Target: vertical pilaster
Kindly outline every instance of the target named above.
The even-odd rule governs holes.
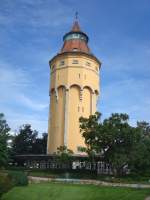
[[[68,130],[69,116],[68,118],[69,110],[69,90],[70,89],[66,88],[65,93],[65,116],[64,123],[65,121],[64,130],[64,146],[67,146],[67,142]]]
[[[47,154],[49,154],[50,150],[50,145],[49,147],[50,143],[50,120],[51,122],[50,117],[51,119],[50,110],[50,103],[49,106],[49,111],[48,124],[48,131],[47,144]],[[50,97],[50,92],[49,95]]]
[[[59,131],[58,116],[58,108],[59,110],[58,105],[59,102],[57,101],[59,101],[58,88],[55,87],[55,111],[54,118],[55,116],[54,120],[55,118],[54,125],[54,133],[53,137],[55,138],[54,142],[53,146],[54,144],[54,149],[55,151],[53,152],[57,152],[57,147],[61,146],[57,144],[60,144],[58,143],[59,139],[58,135]]]
[[[96,95],[93,91],[92,93],[92,96],[91,101],[92,99],[91,108],[91,114],[94,114],[96,111]]]

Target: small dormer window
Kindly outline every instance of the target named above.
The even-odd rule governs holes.
[[[80,37],[80,34],[76,33],[75,33],[71,35],[73,36],[72,37],[75,39]]]
[[[78,60],[74,60],[73,59],[72,64],[78,64]]]
[[[68,41],[66,40],[76,39],[83,40],[87,42],[88,42],[88,38],[84,33],[80,32],[76,33],[68,33],[64,36],[64,40],[65,40]]]
[[[78,48],[73,48],[73,51],[78,51]]]
[[[60,66],[64,65],[66,63],[62,60],[60,63]]]

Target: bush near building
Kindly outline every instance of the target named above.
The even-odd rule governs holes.
[[[10,171],[9,173],[8,171],[8,176],[11,180],[13,184],[13,185],[18,186],[24,186],[28,185],[28,181],[27,174],[24,173],[26,172],[18,171]]]
[[[27,176],[24,172],[18,171],[11,171],[9,172],[7,173],[9,174],[5,173],[0,173],[0,196],[1,198],[2,194],[7,192],[11,189],[16,186],[24,186],[28,185],[28,180]]]
[[[10,178],[6,175],[4,174],[0,174],[0,198],[1,196],[1,195],[9,190],[13,187],[13,185]]]

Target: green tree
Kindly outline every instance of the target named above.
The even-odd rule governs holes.
[[[72,162],[72,159],[73,151],[69,149],[65,146],[61,146],[57,148],[57,155],[58,163],[59,161],[62,165],[66,166],[70,166]]]
[[[89,156],[90,161],[93,162],[94,162],[95,158],[95,154],[99,154],[102,155],[102,147],[99,148],[98,139],[100,126],[101,126],[100,120],[101,116],[101,113],[97,112],[96,111],[95,115],[90,115],[89,118],[80,117],[79,122],[80,120],[80,131],[85,141],[86,147],[82,148],[81,151],[82,152],[86,152]]]
[[[13,151],[15,155],[18,154],[32,154],[33,152],[33,147],[36,142],[36,140],[38,133],[36,130],[32,130],[32,129],[30,124],[26,124],[22,126],[21,126],[18,133],[15,136],[13,140],[13,146],[12,144]]]
[[[123,169],[128,165],[129,161],[129,156],[133,148],[138,142],[140,140],[140,136],[139,129],[137,128],[131,127],[128,122],[129,118],[130,117],[126,114],[120,114],[116,113],[111,115],[108,119],[104,119],[103,123],[100,121],[101,115],[100,113],[96,113],[95,115],[91,115],[89,118],[85,118],[81,117],[80,119],[80,123],[81,133],[85,140],[85,143],[87,147],[86,151],[90,154],[100,156],[105,162],[109,163],[114,171],[114,174],[119,175],[123,174]]]
[[[32,153],[35,154],[46,154],[47,140],[48,133],[47,135],[47,133],[43,133],[41,138],[36,138],[35,142],[33,144],[33,149]]]
[[[140,135],[140,140],[138,144],[134,146],[132,153],[130,155],[130,168],[132,172],[140,173],[142,174],[148,172],[150,172],[150,124],[144,121],[140,122],[137,122],[137,128],[139,129]]]
[[[148,122],[144,121],[140,121],[140,123],[138,120],[137,125],[137,126],[139,129],[143,138],[150,138],[150,124]]]
[[[8,152],[7,141],[9,137],[9,133],[10,129],[6,121],[3,113],[0,113],[0,167],[5,166],[7,164],[8,158]]]

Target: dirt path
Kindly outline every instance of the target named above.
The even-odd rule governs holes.
[[[28,176],[29,182],[32,183],[49,182],[63,182],[77,184],[89,184],[98,185],[107,186],[118,187],[122,187],[139,188],[150,188],[150,184],[133,184],[119,183],[103,182],[105,181],[91,180],[75,179],[66,179],[54,178],[38,177]],[[150,197],[149,197],[145,200],[150,200]]]

